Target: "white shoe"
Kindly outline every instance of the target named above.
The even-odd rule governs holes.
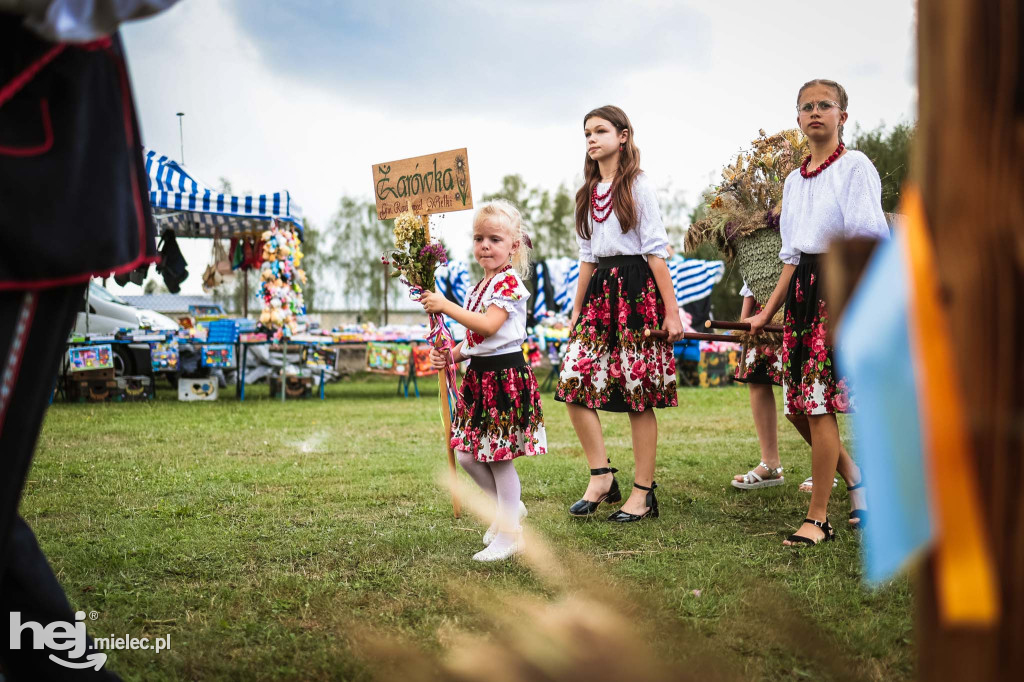
[[[799,488],[801,492],[811,493],[813,488],[813,477],[807,477],[801,484]],[[832,488],[836,488],[838,483],[838,479],[833,477]]]
[[[497,534],[498,526],[498,522],[496,519],[483,535],[483,544],[486,546],[492,543]],[[524,503],[520,500],[519,505],[519,512],[518,517],[520,522],[527,517],[528,513]]]
[[[753,469],[743,476],[741,481],[732,480],[731,485],[736,488],[747,490],[776,486],[784,484],[785,480],[782,474],[783,467],[771,468],[762,461]],[[763,477],[756,472],[757,468],[763,468],[769,473]]]
[[[495,548],[493,544],[477,553],[472,557],[474,561],[483,562],[496,562],[510,559],[522,552],[524,548],[524,543],[522,533],[518,532],[515,540],[511,543],[501,548]]]

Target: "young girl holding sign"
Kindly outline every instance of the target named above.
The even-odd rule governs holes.
[[[486,275],[468,294],[463,308],[435,292],[424,293],[420,300],[426,312],[446,314],[467,328],[467,338],[453,349],[450,359],[435,349],[430,352],[433,366],[442,369],[446,363],[470,359],[453,423],[451,444],[463,469],[498,503],[496,521],[484,536],[487,547],[472,558],[487,562],[508,559],[522,550],[520,520],[527,512],[520,499],[521,487],[513,460],[519,456],[545,454],[547,446],[538,385],[521,349],[525,340],[528,292],[522,280],[529,271],[529,240],[524,232],[519,211],[507,201],[489,201],[475,213],[473,228],[474,256]]]
[[[634,489],[624,505],[607,519],[616,522],[631,522],[659,516],[654,477],[658,424],[652,408],[677,405],[673,342],[681,338],[683,331],[670,273],[666,264],[668,240],[661,218],[654,185],[640,169],[634,131],[625,113],[616,106],[605,106],[589,112],[583,120],[587,148],[584,166],[585,183],[576,195],[576,228],[580,254],[579,281],[574,305],[569,342],[555,398],[568,404],[570,417],[590,466],[591,479],[583,497],[569,508],[570,515],[581,517],[593,516],[601,502],[618,502],[622,496],[607,457],[598,410],[629,413],[635,462]],[[667,342],[644,336],[644,330],[664,328],[668,333]]]
[[[832,348],[826,341],[830,320],[820,279],[820,259],[832,240],[858,237],[889,238],[889,232],[881,204],[881,182],[876,169],[864,153],[847,150],[841,139],[848,101],[846,90],[834,81],[816,80],[807,83],[798,91],[798,124],[810,141],[811,155],[785,180],[780,227],[782,242],[780,257],[784,265],[778,283],[762,311],[747,320],[755,333],[766,325],[784,301],[786,305],[782,354],[785,413],[792,419],[806,419],[811,434],[813,487],[809,511],[800,529],[785,540],[784,545],[816,544],[836,537],[826,513],[832,486],[817,483],[829,481],[836,472],[841,450],[836,414],[852,411],[852,398],[845,378],[835,370]],[[866,518],[857,484],[848,486],[854,511],[850,518],[863,524]]]

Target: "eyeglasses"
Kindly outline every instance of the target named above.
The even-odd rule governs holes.
[[[833,109],[833,107],[840,108],[839,103],[831,100],[822,100],[817,102],[807,102],[802,105],[796,106],[799,113],[811,114],[817,106],[818,111],[822,113],[827,113]]]

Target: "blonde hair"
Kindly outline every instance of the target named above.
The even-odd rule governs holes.
[[[848,107],[848,94],[844,87],[834,80],[824,79],[814,79],[804,84],[798,92],[797,104],[799,105],[799,101],[802,94],[807,88],[819,85],[831,88],[836,92],[839,108],[842,112],[846,112]],[[839,141],[843,142],[843,124],[838,125],[838,133]]]
[[[521,278],[526,279],[530,272],[530,254],[532,246],[528,236],[523,228],[521,215],[518,209],[511,203],[501,198],[487,202],[479,207],[474,216],[473,224],[474,230],[482,221],[493,218],[502,223],[512,240],[513,244],[518,243],[518,247],[511,255],[511,262],[514,268]]]

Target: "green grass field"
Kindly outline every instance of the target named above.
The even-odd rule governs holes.
[[[450,659],[462,632],[500,639],[503,626],[478,603],[490,589],[512,602],[557,604],[592,576],[617,602],[639,605],[625,615],[662,659],[683,662],[697,652],[713,661],[719,679],[906,679],[913,675],[911,592],[905,577],[874,591],[862,586],[858,536],[846,528],[847,493],[838,486],[829,513],[839,532],[838,542],[798,552],[781,547],[782,537],[799,526],[809,498],[796,489],[810,469],[809,450],[780,416],[780,442],[787,485],[753,493],[734,490],[727,480],[759,461],[745,388],[680,389],[680,407],[659,412],[659,520],[622,527],[570,519],[565,510],[585,490],[587,466],[562,405],[544,395],[550,455],[518,462],[530,523],[572,573],[562,586],[523,564],[477,565],[469,559],[480,547],[481,524],[471,517],[453,520],[448,494],[436,483],[444,460],[435,381],[421,381],[422,399],[396,397],[394,380],[361,377],[328,386],[327,400],[269,400],[266,386],[250,387],[246,402],[178,403],[163,386],[161,399],[147,404],[55,404],[48,414],[22,505],[74,607],[98,615],[89,625],[92,635],[171,636],[171,651],[113,651],[108,666],[129,680],[388,679],[383,662],[364,645],[367,637],[422,654],[431,666]],[[604,417],[609,452],[624,487],[631,481],[632,457],[626,416]]]

